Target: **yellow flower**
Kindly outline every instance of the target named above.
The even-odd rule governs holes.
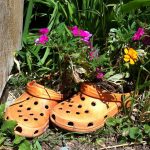
[[[124,61],[127,62],[128,62],[133,65],[134,63],[135,65],[135,63],[138,59],[138,55],[136,51],[132,48],[127,49],[129,48],[125,48],[124,51],[125,55],[124,56]]]

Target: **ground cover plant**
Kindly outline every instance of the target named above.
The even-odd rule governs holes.
[[[120,92],[118,93],[132,92],[131,102],[132,102],[130,109],[123,107],[120,113],[116,117],[108,118],[104,127],[92,133],[88,134],[71,133],[63,131],[54,127],[50,127],[44,134],[37,138],[31,139],[27,139],[13,135],[13,128],[16,124],[11,122],[4,128],[4,123],[3,117],[4,105],[1,106],[1,136],[0,145],[22,149],[25,147],[28,149],[57,149],[61,148],[68,149],[105,149],[105,147],[122,149],[123,146],[127,146],[141,144],[138,148],[143,148],[148,149],[150,134],[150,91],[150,31],[150,17],[149,0],[144,0],[120,1],[116,0],[109,2],[98,0],[88,1],[90,0],[80,1],[81,0],[72,1],[66,0],[66,2],[54,0],[31,0],[25,2],[25,10],[23,38],[22,42],[23,46],[22,50],[16,52],[15,63],[10,81],[8,82],[11,92],[15,86],[18,90],[23,89],[28,81],[35,79],[41,84],[45,86],[62,92],[66,98],[70,97],[79,90],[79,83],[86,81],[95,83],[100,87],[110,92]],[[15,90],[14,94],[17,99],[18,96]],[[12,135],[7,134],[9,129]]]

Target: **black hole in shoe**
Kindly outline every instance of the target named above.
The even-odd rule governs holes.
[[[31,98],[29,97],[27,98],[25,99],[28,100]]]
[[[28,119],[24,119],[24,121],[28,121]]]
[[[54,114],[52,114],[52,115],[53,120],[57,119],[56,118]]]
[[[94,102],[91,103],[92,106],[96,106],[96,103]]]
[[[62,108],[58,108],[61,110],[62,110]]]
[[[29,108],[28,106],[27,110],[31,110],[30,106]]]
[[[34,105],[38,105],[38,102],[36,101],[35,100]]]
[[[14,129],[20,133],[22,132],[22,128],[19,126],[18,126]]]
[[[45,105],[45,108],[48,109],[50,107],[47,105]]]
[[[21,112],[21,110],[17,110],[17,112]]]
[[[19,107],[23,107],[23,105],[19,105]]]
[[[72,105],[69,105],[69,107],[72,107]]]
[[[105,115],[104,118],[106,119],[108,116],[109,115]]]
[[[39,118],[34,118],[35,121],[39,120],[37,119]]]
[[[80,113],[81,112],[77,112],[75,113],[79,115]]]
[[[36,134],[38,133],[38,130],[37,130],[33,133]]]
[[[66,113],[70,113],[70,111],[66,111]]]
[[[32,116],[35,114],[32,113],[28,115]]]
[[[89,110],[85,110],[85,113],[89,113]]]
[[[84,101],[85,99],[85,97],[81,97],[81,100]]]
[[[74,123],[72,122],[68,122],[69,127],[70,126],[74,126]]]
[[[82,108],[82,105],[78,105],[78,108]]]
[[[91,121],[89,124],[88,122],[88,127],[93,126],[93,123]]]
[[[8,120],[9,119],[8,115],[6,119]]]
[[[19,117],[23,117],[23,115],[19,115]]]
[[[42,113],[40,113],[40,116],[44,116],[44,114]]]

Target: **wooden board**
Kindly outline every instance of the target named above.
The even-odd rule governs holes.
[[[0,0],[0,98],[7,81],[13,65],[13,55],[15,51],[20,49],[21,47],[22,26],[23,22],[23,10],[24,0]]]

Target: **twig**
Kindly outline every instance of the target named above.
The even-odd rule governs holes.
[[[134,142],[129,144],[129,143],[122,144],[118,145],[110,146],[101,148],[98,150],[103,150],[108,149],[121,147],[135,145],[143,144],[147,144],[147,142],[146,141],[141,141],[140,143],[136,143]]]

